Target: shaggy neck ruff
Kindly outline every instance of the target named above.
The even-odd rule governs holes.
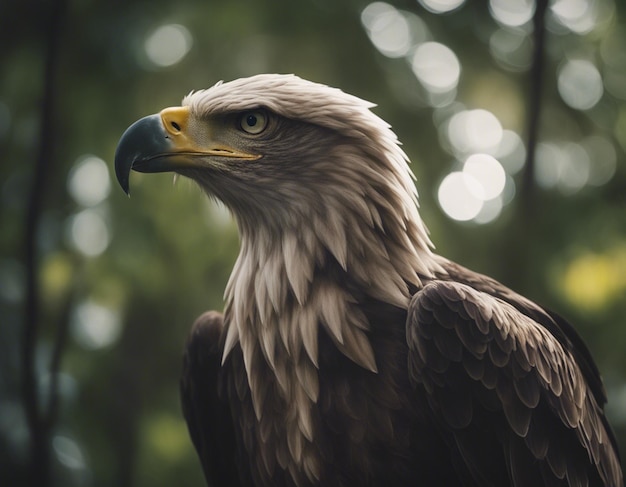
[[[302,198],[296,191],[290,195],[291,188],[274,188],[283,203],[267,206],[259,204],[263,211],[236,213],[241,237],[241,250],[225,292],[228,332],[224,354],[225,358],[236,343],[250,336],[258,338],[266,359],[272,366],[276,352],[275,338],[279,337],[288,355],[296,357],[303,348],[312,362],[317,365],[317,327],[321,324],[346,355],[365,368],[375,371],[375,362],[367,350],[360,350],[356,343],[346,344],[344,335],[351,329],[367,330],[367,324],[356,308],[356,301],[346,284],[375,299],[403,308],[407,307],[410,299],[409,286],[420,287],[420,275],[429,277],[443,270],[433,255],[427,233],[417,211],[417,197],[401,150],[376,155],[387,159],[383,162],[358,146],[345,145],[330,154],[326,163],[316,163],[315,167],[326,176],[324,185],[318,186],[315,204],[298,205]],[[330,266],[341,268],[341,279],[332,280],[333,273],[317,273]],[[277,320],[277,329],[267,330],[267,324]]]

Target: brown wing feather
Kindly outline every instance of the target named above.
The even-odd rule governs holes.
[[[451,447],[462,459],[461,465],[482,485],[549,486],[623,486],[623,481],[619,461],[602,409],[575,357],[549,330],[504,300],[456,282],[432,281],[417,293],[410,304],[407,325],[407,339],[410,350],[409,371],[412,381],[428,395],[428,402]]]
[[[200,316],[192,327],[185,350],[180,387],[181,399],[183,411],[191,438],[199,456],[208,485],[218,487],[241,486],[237,465],[237,446],[231,413],[219,390],[221,383],[221,346],[223,323],[223,315],[214,311],[209,311]]]

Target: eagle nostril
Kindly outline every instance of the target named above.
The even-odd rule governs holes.
[[[172,127],[177,131],[181,131],[181,129],[180,125],[176,122],[172,121],[171,124]]]

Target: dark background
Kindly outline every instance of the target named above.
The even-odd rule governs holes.
[[[108,486],[203,485],[200,467],[188,438],[177,397],[182,346],[191,323],[203,310],[222,307],[222,293],[239,246],[235,227],[223,208],[208,201],[192,183],[182,180],[173,185],[171,175],[131,175],[132,201],[125,196],[113,178],[113,156],[120,134],[136,119],[177,103],[190,91],[208,87],[216,82],[263,72],[291,73],[337,87],[378,104],[374,111],[393,125],[411,159],[421,200],[421,212],[439,252],[474,269],[489,274],[568,318],[588,343],[605,379],[609,397],[608,414],[622,445],[626,449],[626,10],[618,0],[562,0],[550,2],[545,17],[546,40],[537,44],[526,2],[467,0],[450,12],[442,12],[453,0],[397,1],[372,5],[362,0],[191,1],[6,0],[0,4],[0,463],[0,485]],[[470,147],[455,145],[452,115],[481,108],[510,136],[514,131],[524,142],[513,155],[487,147],[508,171],[505,194],[484,205],[502,211],[462,222],[449,217],[437,200],[440,184],[475,148],[487,129],[475,118],[465,133]],[[448,47],[461,66],[457,86],[438,86],[437,66],[411,68],[415,51],[429,41]],[[537,134],[537,157],[523,166],[524,151]],[[537,46],[545,61],[543,75],[533,70],[533,46]],[[532,101],[539,88],[542,94],[534,110]],[[539,106],[539,125],[530,123]]]

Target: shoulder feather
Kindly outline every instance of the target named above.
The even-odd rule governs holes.
[[[495,457],[502,456],[507,469],[506,475],[515,480],[517,485],[537,485],[537,479],[544,479],[540,485],[555,485],[566,476],[570,485],[622,485],[622,475],[617,454],[602,410],[590,388],[574,356],[544,327],[502,299],[457,282],[433,281],[417,293],[410,304],[407,325],[407,339],[410,350],[409,370],[413,383],[427,394],[432,411],[445,431],[455,440],[455,445],[476,480],[491,478],[490,466],[481,464],[482,455],[464,448],[469,432],[474,431],[473,449],[490,449]]]

